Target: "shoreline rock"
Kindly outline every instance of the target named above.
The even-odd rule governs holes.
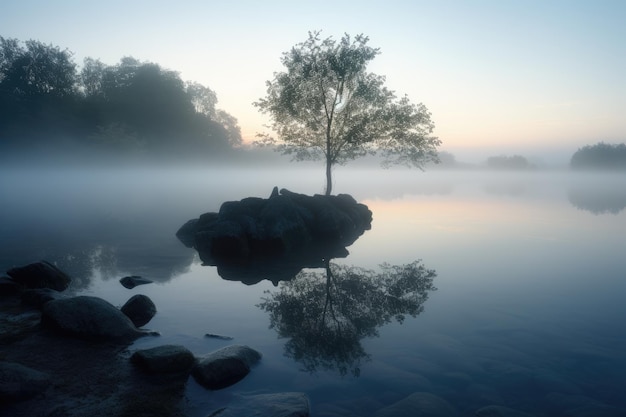
[[[101,298],[90,296],[78,296],[69,298],[59,299],[47,302],[43,307],[41,321],[42,327],[55,331],[61,334],[88,340],[106,340],[129,341],[147,334],[140,331],[126,315],[114,306]]]
[[[165,374],[180,373],[188,375],[196,362],[196,359],[192,352],[183,346],[179,345],[162,345],[153,348],[138,350],[134,352],[130,358],[130,362],[149,373],[158,374]]]
[[[156,306],[148,296],[141,294],[136,294],[129,299],[120,309],[133,323],[138,328],[145,325],[156,315],[157,311]]]
[[[40,261],[23,266],[13,268],[7,271],[7,275],[15,282],[22,287],[27,289],[48,288],[58,291],[64,291],[69,285],[71,281],[71,277],[49,262],[45,261]]]
[[[208,354],[198,360],[192,371],[192,375],[198,383],[206,388],[213,390],[218,390],[232,385],[240,381],[250,372],[251,366],[257,363],[261,358],[261,354],[257,351],[247,346],[239,345],[230,345]]]

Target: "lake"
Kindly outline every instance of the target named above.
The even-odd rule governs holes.
[[[132,350],[168,343],[183,344],[199,356],[232,343],[248,345],[262,352],[263,359],[242,382],[221,391],[207,391],[190,378],[186,389],[188,415],[204,416],[242,394],[300,391],[309,395],[313,416],[370,416],[416,392],[428,392],[448,402],[462,415],[470,416],[483,406],[502,405],[535,415],[608,416],[626,415],[626,302],[626,175],[559,171],[525,172],[368,170],[348,167],[335,170],[335,193],[348,193],[373,211],[372,227],[348,248],[349,256],[330,260],[336,284],[329,287],[325,269],[306,269],[306,275],[275,285],[267,279],[251,286],[219,275],[216,267],[203,265],[194,249],[185,247],[174,235],[181,225],[205,212],[218,211],[222,202],[251,196],[268,197],[274,186],[308,194],[322,192],[323,169],[263,170],[215,170],[195,168],[127,169],[5,169],[0,178],[0,266],[3,270],[46,258],[74,276],[72,292],[99,296],[119,306],[134,294],[148,294],[159,311],[146,328],[160,331],[161,337],[140,339],[128,348]],[[410,291],[395,284],[408,264],[416,267],[421,289],[402,295],[415,304],[403,314],[374,301],[383,291]],[[292,315],[308,311],[303,303],[330,306],[334,314],[324,323],[308,312],[297,326]],[[120,285],[119,278],[136,274],[156,282],[129,290]],[[231,342],[204,336],[208,333],[233,337]],[[335,327],[315,334],[317,325]]]

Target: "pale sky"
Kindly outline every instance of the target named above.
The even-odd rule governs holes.
[[[251,105],[265,94],[265,82],[281,69],[280,55],[308,37],[308,31],[321,30],[323,37],[362,33],[370,37],[370,45],[382,50],[369,69],[387,77],[387,86],[416,103],[421,102],[431,111],[436,127],[435,133],[443,142],[441,149],[463,154],[472,149],[490,154],[527,153],[539,147],[548,153],[561,148],[570,154],[584,144],[626,142],[626,0],[495,0],[275,1],[104,0],[0,0],[0,35],[6,38],[33,39],[71,50],[77,63],[90,56],[113,66],[125,55],[156,63],[180,73],[182,79],[200,82],[217,92],[220,107],[237,118],[245,139],[252,140],[268,120]]]

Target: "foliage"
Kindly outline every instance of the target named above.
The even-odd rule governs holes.
[[[285,346],[286,354],[302,364],[307,372],[313,372],[319,369],[337,369],[343,376],[350,371],[355,377],[359,374],[361,361],[369,358],[360,342],[361,338],[378,336],[377,328],[394,320],[402,324],[406,316],[415,317],[422,312],[430,291],[434,291],[433,280],[436,275],[434,270],[427,269],[418,261],[405,265],[382,264],[379,272],[361,268],[332,264],[327,261],[325,272],[301,272],[293,280],[281,282],[280,291],[265,298],[259,307],[270,313],[270,327],[276,329],[280,337],[289,338]]]
[[[229,114],[216,108],[217,98],[212,90],[198,83],[183,82],[178,73],[149,62],[142,62],[132,57],[123,57],[117,65],[107,65],[93,58],[86,58],[79,72],[69,51],[31,40],[22,43],[15,39],[0,38],[0,146],[4,148],[27,148],[32,145],[43,144],[52,150],[66,143],[81,147],[125,153],[131,152],[155,155],[210,154],[227,151],[241,144],[241,134],[235,118]]]
[[[626,169],[626,144],[608,144],[601,142],[594,145],[588,145],[578,149],[571,158],[569,166],[573,169],[595,169],[618,170],[622,170]]]
[[[332,186],[331,167],[379,151],[385,158],[385,164],[403,164],[421,168],[426,161],[437,160],[436,148],[441,142],[431,135],[435,127],[424,104],[412,104],[406,96],[399,98],[384,86],[385,77],[367,72],[367,65],[379,54],[379,50],[368,46],[368,38],[358,34],[353,40],[347,33],[337,42],[331,37],[321,40],[318,32],[309,33],[309,39],[283,54],[281,61],[286,70],[275,74],[273,80],[267,82],[267,95],[255,103],[261,112],[269,115],[272,120],[271,127],[278,137],[260,133],[258,144],[275,146],[278,151],[291,156],[296,160],[325,159],[327,180],[326,193],[330,194]]]

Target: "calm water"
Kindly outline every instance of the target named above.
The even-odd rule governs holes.
[[[374,415],[376,411],[418,391],[430,392],[450,402],[462,415],[472,415],[479,408],[495,403],[538,415],[622,415],[626,407],[626,302],[626,177],[613,175],[576,175],[563,172],[511,174],[505,173],[338,170],[335,177],[335,193],[350,193],[374,212],[373,226],[349,248],[349,257],[332,260],[338,286],[331,288],[338,323],[351,332],[316,335],[304,326],[290,326],[286,303],[324,302],[325,269],[305,271],[317,286],[297,285],[297,280],[275,286],[267,280],[252,286],[221,278],[215,267],[202,266],[195,251],[184,247],[173,235],[185,221],[207,211],[217,211],[222,202],[250,196],[268,197],[274,185],[309,194],[321,191],[323,171],[296,170],[283,172],[185,170],[17,171],[3,172],[0,181],[0,266],[4,269],[42,259],[52,260],[75,277],[74,292],[97,295],[119,306],[136,292],[151,296],[159,311],[147,327],[160,331],[163,336],[138,340],[130,350],[166,343],[180,343],[200,355],[231,343],[246,344],[264,353],[263,361],[242,382],[222,391],[209,392],[189,380],[187,392],[190,416],[203,416],[231,400],[235,394],[302,391],[311,399],[313,415]],[[382,289],[380,264],[405,265],[413,262],[435,272],[434,289],[424,291],[418,303],[424,309],[407,315],[401,324],[385,310],[367,302]],[[366,289],[342,279],[341,271],[363,268],[371,285]],[[117,279],[131,274],[153,279],[157,283],[126,290]],[[234,337],[232,343],[204,337],[207,332]],[[347,292],[350,287],[362,292],[353,297]]]

